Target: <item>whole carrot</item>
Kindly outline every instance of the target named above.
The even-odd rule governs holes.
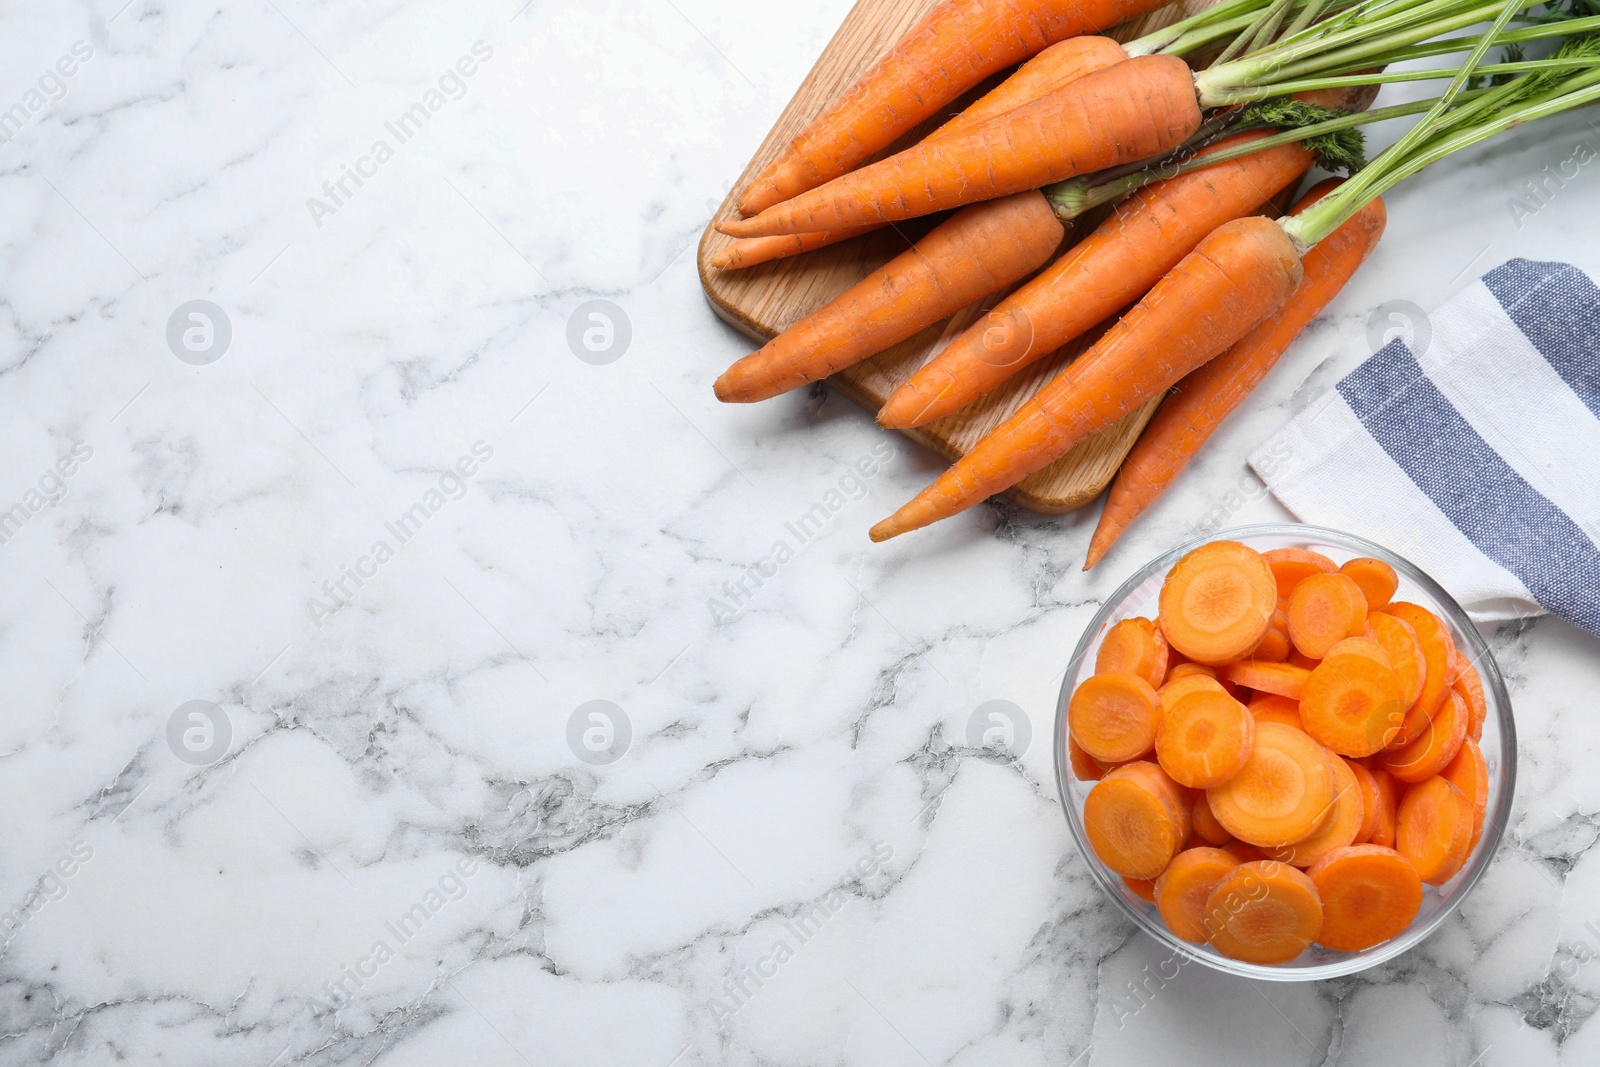
[[[935,8],[843,96],[812,123],[750,183],[739,200],[741,214],[751,215],[848,172],[985,79],[1061,40],[1097,32],[1157,7],[1167,0],[947,0]]]
[[[1039,268],[1057,248],[1065,232],[1043,194],[1031,191],[965,208],[926,235],[922,240],[831,302],[790,327],[758,351],[735,362],[714,384],[719,400],[751,403],[826,377],[884,349]]]
[[[1084,36],[1057,42],[1027,61],[1007,79],[930,134],[922,143],[963,131],[983,121],[1008,112],[1057,90],[1089,74],[1128,59],[1120,45],[1106,37]],[[711,265],[719,269],[737,269],[798,254],[836,243],[887,225],[881,222],[838,230],[734,240],[712,258]]]
[[[1185,376],[1166,399],[1118,470],[1088,550],[1085,571],[1099,561],[1125,528],[1163,492],[1226,417],[1256,387],[1306,325],[1327,306],[1378,243],[1387,219],[1382,199],[1371,203],[1305,254],[1303,280],[1287,304],[1226,351]],[[1297,214],[1341,183],[1336,179],[1329,179],[1315,186],[1294,208]]]
[[[1200,125],[1201,117],[1189,66],[1173,55],[1140,56],[1085,76],[1043,98],[930,143],[919,144],[768,209],[753,218],[719,224],[720,231],[741,237],[820,231],[909,218],[1042,186],[1065,178],[1160,155],[1184,142]]]
[[[1298,247],[1277,223],[1257,215],[1225,223],[1201,242],[1093,346],[905,506],[870,530],[873,541],[882,541],[955,514],[1011,486],[1164,391],[1190,371],[1220,353],[1286,303],[1302,277]]]
[[[1141,297],[1207,235],[1223,223],[1253,211],[1309,170],[1314,154],[1300,143],[1272,148],[1148,185],[1127,200],[1091,234],[1002,302],[897,388],[877,415],[881,425],[893,428],[919,426],[954,412]],[[1214,146],[1218,149],[1268,136],[1261,130],[1232,137]]]

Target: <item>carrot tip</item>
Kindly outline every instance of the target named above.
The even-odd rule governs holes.
[[[869,537],[873,542],[880,543],[905,532],[896,525],[891,517],[876,524],[869,530]]]

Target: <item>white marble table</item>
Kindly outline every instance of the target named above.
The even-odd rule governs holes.
[[[1161,953],[1101,900],[1065,832],[1051,777],[1049,719],[1066,654],[1101,596],[1214,508],[1231,523],[1282,517],[1243,464],[1249,448],[1366,354],[1369,313],[1389,299],[1429,308],[1494,261],[1592,249],[1597,175],[1584,166],[1518,220],[1508,198],[1600,136],[1580,117],[1508,141],[1391,200],[1391,233],[1373,261],[1157,509],[1092,575],[1078,570],[1094,512],[1051,520],[996,506],[880,547],[864,531],[932,476],[936,462],[825,389],[737,410],[712,400],[710,378],[747,347],[702,301],[691,249],[713,206],[846,11],[846,3],[753,6],[720,0],[487,1],[13,2],[0,16],[0,442],[0,654],[6,693],[0,750],[0,1062],[8,1064],[1140,1064],[1526,1064],[1599,1062],[1600,924],[1595,640],[1549,619],[1493,631],[1522,719],[1521,779],[1513,832],[1484,883],[1455,919],[1416,952],[1359,977],[1316,985],[1257,985],[1188,968],[1161,983]],[[1016,763],[971,744],[968,722],[991,699],[1022,708],[1033,737]],[[570,342],[596,299],[622,309],[605,361]],[[828,518],[797,536],[794,523],[821,502]]]

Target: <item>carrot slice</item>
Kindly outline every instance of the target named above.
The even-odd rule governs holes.
[[[1405,787],[1380,767],[1373,767],[1368,769],[1378,788],[1379,802],[1377,824],[1369,838],[1369,843],[1394,847],[1400,796]]]
[[[1207,691],[1226,693],[1224,686],[1212,675],[1198,673],[1187,673],[1176,679],[1171,680],[1157,692],[1161,702],[1163,717],[1178,700],[1194,692]]]
[[[1111,870],[1126,877],[1152,879],[1160,874],[1187,836],[1187,818],[1180,821],[1178,809],[1172,797],[1178,792],[1174,784],[1170,793],[1147,772],[1166,777],[1155,765],[1138,762],[1115,769],[1093,787],[1086,799],[1083,814],[1085,833],[1097,857]]]
[[[1263,849],[1268,858],[1303,868],[1309,867],[1331,851],[1354,843],[1364,818],[1364,801],[1360,785],[1346,760],[1335,758],[1331,761],[1335,779],[1335,795],[1330,812],[1308,836],[1290,845]]]
[[[1247,709],[1258,722],[1277,722],[1303,730],[1298,701],[1282,696],[1267,694],[1253,699]]]
[[[1161,767],[1178,783],[1193,788],[1203,788],[1222,783],[1236,774],[1250,756],[1254,738],[1255,722],[1243,705],[1224,692],[1200,688],[1165,705],[1163,717],[1155,739],[1156,753]]]
[[[1341,755],[1356,757],[1366,756],[1382,750],[1402,722],[1405,706],[1401,699],[1400,683],[1393,670],[1365,654],[1343,652],[1330,655],[1311,673],[1300,702],[1300,712],[1307,734]]]
[[[1470,713],[1462,699],[1452,691],[1420,735],[1404,746],[1387,750],[1379,758],[1378,763],[1402,782],[1417,783],[1442,772],[1456,756],[1466,739]]]
[[[1193,797],[1198,791],[1186,789],[1177,783],[1152,760],[1137,760],[1122,764],[1107,771],[1120,770],[1126,772],[1124,776],[1141,782],[1164,799],[1177,819],[1180,831],[1180,840],[1187,840],[1191,834],[1192,828],[1191,810]]]
[[[1265,551],[1263,555],[1273,572],[1281,597],[1288,599],[1300,581],[1314,574],[1336,572],[1338,568],[1334,561],[1321,553],[1305,549],[1282,548]]]
[[[1470,713],[1468,736],[1474,741],[1481,741],[1482,729],[1487,716],[1487,707],[1485,694],[1480,675],[1471,661],[1461,656],[1461,669],[1451,687],[1467,705]]]
[[[1311,674],[1308,670],[1285,663],[1263,662],[1252,660],[1241,660],[1226,668],[1225,677],[1237,684],[1255,690],[1296,700],[1301,698]]]
[[[1474,848],[1480,836],[1485,818],[1489,787],[1487,764],[1477,743],[1470,738],[1465,740],[1453,760],[1440,772],[1442,776],[1456,785],[1473,805],[1473,827],[1468,849]]]
[[[1280,597],[1278,606],[1274,611],[1270,627],[1260,642],[1250,654],[1251,659],[1270,662],[1282,662],[1287,659],[1292,647],[1288,635],[1286,604]]]
[[[1165,682],[1170,683],[1186,676],[1195,675],[1203,675],[1215,680],[1217,676],[1216,668],[1186,660],[1170,667]]]
[[[1068,719],[1070,734],[1089,755],[1100,761],[1118,762],[1133,759],[1149,751],[1154,742],[1161,715],[1161,698],[1145,679],[1131,674],[1097,674],[1080,683],[1069,702]]]
[[[1423,882],[1441,886],[1458,872],[1468,854],[1473,822],[1472,805],[1460,788],[1446,778],[1436,776],[1406,789],[1398,808],[1395,848],[1414,868]]]
[[[1364,656],[1383,666],[1393,669],[1393,664],[1382,644],[1374,639],[1366,636],[1358,636],[1344,639],[1332,647],[1324,658],[1337,654],[1351,654]]]
[[[1384,613],[1395,616],[1410,625],[1417,637],[1424,654],[1424,681],[1418,697],[1408,708],[1401,729],[1391,743],[1397,746],[1409,742],[1421,733],[1443,702],[1450,687],[1449,678],[1454,647],[1448,631],[1435,615],[1427,609],[1409,602],[1395,602],[1385,606]]]
[[[1267,858],[1261,849],[1250,843],[1237,840],[1232,840],[1219,847],[1235,857],[1241,863],[1256,861]]]
[[[1096,657],[1095,674],[1130,673],[1145,679],[1153,688],[1163,684],[1167,671],[1168,646],[1165,638],[1152,619],[1137,617],[1122,620],[1110,627],[1102,641]]]
[[[1074,777],[1080,781],[1098,781],[1105,775],[1105,769],[1077,744],[1076,740],[1069,736],[1067,744],[1070,764]]]
[[[1257,722],[1252,753],[1240,771],[1229,780],[1208,790],[1207,797],[1212,813],[1234,837],[1264,847],[1286,845],[1305,837],[1326,817],[1334,797],[1334,774],[1331,754],[1303,731],[1277,723]]]
[[[1137,879],[1124,876],[1123,881],[1128,888],[1137,896],[1151,903],[1155,903],[1155,881],[1150,879]]]
[[[1398,588],[1398,576],[1393,567],[1385,561],[1369,557],[1362,557],[1347,561],[1338,570],[1354,580],[1363,593],[1369,611],[1377,611],[1389,603]]]
[[[1205,906],[1205,925],[1212,944],[1224,957],[1263,964],[1284,963],[1297,957],[1317,938],[1322,926],[1322,905],[1315,885],[1305,873],[1284,863],[1267,860],[1243,863],[1231,869],[1217,882]]]
[[[1181,851],[1155,881],[1154,901],[1170,931],[1180,939],[1191,942],[1205,942],[1208,938],[1205,924],[1206,906],[1213,890],[1220,879],[1241,862],[1233,855],[1219,848],[1202,847]]]
[[[1422,645],[1411,625],[1397,616],[1382,612],[1374,612],[1368,616],[1366,634],[1382,646],[1401,684],[1402,698],[1407,708],[1416,702],[1421,693],[1426,671]]]
[[[1373,773],[1363,764],[1346,758],[1346,763],[1354,776],[1361,791],[1363,811],[1363,819],[1354,839],[1354,843],[1366,843],[1378,828],[1382,813],[1381,809],[1383,798],[1377,781]]]
[[[1159,596],[1159,623],[1169,642],[1192,661],[1220,665],[1239,658],[1257,646],[1270,626],[1277,599],[1276,581],[1261,554],[1239,542],[1217,541],[1198,547],[1179,560],[1166,577]]]
[[[1231,834],[1217,820],[1211,810],[1204,791],[1200,791],[1194,800],[1191,809],[1191,823],[1193,834],[1208,846],[1223,846],[1233,839]]]
[[[1321,661],[1321,657],[1307,656],[1291,645],[1291,649],[1287,661],[1292,664],[1309,670],[1314,669]]]
[[[1296,648],[1309,657],[1322,658],[1339,641],[1362,632],[1367,614],[1363,595],[1354,581],[1345,575],[1336,572],[1331,574],[1313,574],[1296,585],[1288,606],[1289,637]]]
[[[1411,923],[1419,911],[1423,895],[1421,880],[1412,865],[1395,850],[1377,845],[1354,845],[1328,853],[1307,872],[1318,892],[1323,907],[1322,928],[1316,939],[1319,944],[1336,951],[1359,952],[1401,934]]]

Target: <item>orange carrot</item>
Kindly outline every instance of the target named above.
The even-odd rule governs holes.
[[[1165,707],[1154,745],[1159,764],[1177,783],[1192,788],[1204,788],[1227,781],[1241,769],[1249,758],[1253,745],[1255,721],[1243,705],[1222,691],[1201,690],[1187,695]]]
[[[1317,889],[1323,911],[1323,923],[1316,942],[1336,951],[1355,952],[1370,948],[1401,933],[1414,920],[1423,899],[1422,883],[1414,869],[1397,851],[1377,845],[1355,845],[1329,852],[1307,872]]]
[[[1465,741],[1470,713],[1459,696],[1451,692],[1420,735],[1401,747],[1383,752],[1377,763],[1399,780],[1412,783],[1420,782],[1442,772],[1456,756]]]
[[[739,360],[714,383],[717,397],[725,402],[749,402],[764,399],[817,380],[867,358],[1033,271],[1053,253],[1064,233],[1042,193],[1030,192],[966,208],[933,230],[912,247],[827,304],[790,327],[758,351]]]
[[[1226,677],[1238,685],[1254,690],[1296,700],[1300,699],[1312,672],[1291,664],[1244,659],[1234,663],[1226,669]]]
[[[1401,725],[1404,715],[1400,684],[1395,672],[1383,663],[1359,652],[1333,652],[1311,671],[1300,701],[1300,714],[1308,735],[1343,756],[1362,757],[1381,751]]]
[[[1367,557],[1349,560],[1339,570],[1354,579],[1365,596],[1369,611],[1377,611],[1386,606],[1398,588],[1398,576],[1393,567],[1384,561]]]
[[[1452,686],[1453,690],[1465,701],[1471,714],[1468,735],[1473,741],[1481,740],[1482,728],[1487,716],[1486,698],[1480,676],[1471,661],[1462,656],[1461,670]]]
[[[1160,5],[1158,0],[948,0],[929,13],[881,60],[822,115],[809,124],[781,154],[748,184],[740,198],[740,211],[748,216],[842,175],[896,140],[983,80],[1058,41],[1097,32]]]
[[[1208,844],[1214,846],[1221,846],[1233,840],[1232,836],[1216,819],[1210,808],[1204,791],[1199,791],[1194,800],[1191,809],[1192,833]]]
[[[1065,178],[1157,156],[1175,148],[1198,129],[1201,119],[1191,72],[1185,61],[1170,55],[1145,55],[1087,75],[1055,93],[931,143],[924,143],[840,177],[742,221],[718,223],[718,230],[739,237],[820,231],[904,219],[1043,186]]]
[[[1122,881],[1134,895],[1148,902],[1154,903],[1156,899],[1155,894],[1155,881],[1151,879],[1143,879],[1131,878],[1124,876]]]
[[[1087,74],[1127,59],[1119,44],[1105,37],[1091,36],[1062,40],[1034,56],[1003,82],[929,135],[926,142],[957,132],[1051,93]],[[880,228],[883,224],[870,224],[839,230],[734,240],[711,259],[711,265],[723,270],[739,269],[831,245]]]
[[[1402,619],[1381,611],[1376,611],[1368,616],[1366,633],[1382,645],[1401,684],[1402,699],[1408,708],[1420,697],[1425,674],[1423,651],[1414,629]]]
[[[1253,699],[1247,709],[1258,722],[1278,722],[1301,730],[1305,729],[1299,711],[1299,700],[1271,694],[1266,694]]]
[[[1287,610],[1291,641],[1300,652],[1312,657],[1323,658],[1334,645],[1348,637],[1363,632],[1367,613],[1364,597],[1356,583],[1347,576],[1337,573],[1312,575],[1296,585]]]
[[[1163,718],[1180,699],[1198,691],[1206,690],[1230,695],[1213,675],[1190,671],[1166,683],[1158,692],[1161,701]],[[1191,667],[1200,667],[1194,663]]]
[[[1281,227],[1265,218],[1249,217],[1228,222],[1208,236],[1096,343],[896,514],[872,527],[872,540],[881,541],[945,518],[1015,484],[1167,389],[1180,378],[1230,346],[1285,303],[1301,281],[1300,254]],[[1267,614],[1276,600],[1275,582]]]
[[[1306,326],[1324,310],[1375,247],[1385,227],[1384,205],[1377,200],[1313,248],[1304,258],[1304,279],[1287,304],[1222,354],[1189,373],[1164,400],[1117,472],[1089,546],[1084,569],[1094,566],[1131,522],[1162,494],[1227,417],[1256,388]],[[1323,195],[1338,182],[1332,180],[1316,185],[1296,207],[1297,212]],[[1286,597],[1293,586],[1280,579],[1280,592]],[[1026,290],[1038,284],[1038,277],[1024,285]],[[1192,173],[1199,177],[1219,167]],[[1028,321],[1037,330],[1038,315]],[[1285,561],[1285,572],[1295,565]]]
[[[1394,847],[1400,795],[1404,787],[1386,771],[1378,767],[1374,767],[1369,770],[1378,788],[1379,803],[1377,823],[1368,840],[1374,844]]]
[[[1158,599],[1159,625],[1170,644],[1196,663],[1225,664],[1255,647],[1269,627],[1275,605],[1274,584],[1271,574],[1258,552],[1238,542],[1220,540],[1197,547],[1179,560],[1165,578]]]
[[[1329,813],[1311,833],[1293,844],[1263,849],[1268,857],[1301,868],[1309,867],[1331,851],[1353,844],[1364,820],[1364,798],[1360,784],[1347,761],[1336,758],[1330,761],[1335,773],[1335,795]]]
[[[1205,923],[1212,944],[1224,957],[1263,964],[1288,962],[1298,956],[1317,938],[1322,926],[1322,905],[1315,885],[1305,873],[1287,864],[1267,860],[1244,863],[1227,871],[1215,885],[1205,907]]]
[[[1450,691],[1450,672],[1454,655],[1454,645],[1449,633],[1435,615],[1427,609],[1409,602],[1393,602],[1382,610],[1408,623],[1419,640],[1424,656],[1424,679],[1419,696],[1408,709],[1400,730],[1390,743],[1395,745],[1406,744],[1421,734]]]
[[[1458,872],[1467,855],[1474,821],[1472,804],[1457,786],[1446,778],[1435,776],[1407,789],[1398,807],[1395,849],[1410,862],[1423,882],[1441,886]]]
[[[1071,737],[1095,760],[1117,762],[1137,758],[1150,750],[1154,743],[1162,712],[1162,699],[1144,679],[1132,674],[1097,674],[1083,681],[1073,693],[1068,706],[1068,722]]]
[[[1188,835],[1189,825],[1186,812],[1180,813],[1177,801],[1178,787],[1152,764],[1135,762],[1112,771],[1092,788],[1085,802],[1083,816],[1085,831],[1095,855],[1111,870],[1128,878],[1153,879],[1161,873]]]
[[[1167,675],[1168,646],[1165,637],[1152,620],[1140,617],[1122,620],[1110,627],[1103,638],[1095,659],[1095,673],[1130,673],[1138,675],[1156,688],[1162,685]]]
[[[1314,155],[1302,144],[1294,142],[1148,185],[1124,202],[1101,225],[1042,272],[1021,287],[916,372],[892,394],[877,416],[881,424],[892,428],[917,427],[958,410],[1136,300],[1219,225],[1253,211],[1309,169]],[[1214,150],[1267,137],[1267,131],[1251,131],[1220,142]]]
[[[1075,778],[1081,781],[1097,781],[1104,777],[1105,771],[1075,740],[1069,737],[1068,742],[1068,752],[1070,764]]]
[[[1292,646],[1288,638],[1287,617],[1282,601],[1275,610],[1270,628],[1250,655],[1250,658],[1266,662],[1282,662],[1286,660]],[[1091,542],[1091,554],[1095,548]],[[1086,561],[1086,569],[1090,564]],[[1103,514],[1102,522],[1106,521]]]
[[[1334,561],[1322,554],[1311,550],[1291,548],[1270,549],[1263,554],[1278,581],[1279,595],[1286,600],[1291,597],[1294,589],[1303,579],[1319,573],[1332,573],[1338,569]],[[1308,274],[1310,264],[1308,255],[1307,260]],[[1380,224],[1377,228],[1380,235],[1382,228]]]
[[[1474,813],[1472,834],[1468,849],[1475,847],[1483,826],[1489,790],[1489,781],[1487,764],[1477,743],[1470,738],[1464,741],[1454,758],[1439,774],[1458,786],[1472,804]]]
[[[1334,756],[1303,732],[1275,722],[1257,722],[1251,757],[1237,774],[1220,785],[1209,788],[1206,796],[1213,815],[1236,838],[1264,848],[1290,844],[1310,834],[1328,814],[1335,796]]]
[[[1193,942],[1205,942],[1208,936],[1204,922],[1207,902],[1218,881],[1241,862],[1232,855],[1218,848],[1199,847],[1180,851],[1156,880],[1152,899],[1171,932],[1182,940]]]
[[[1361,763],[1350,759],[1344,760],[1357,782],[1361,793],[1363,813],[1362,821],[1354,839],[1355,843],[1367,842],[1378,828],[1382,816],[1381,807],[1383,799],[1377,780],[1371,771]]]

